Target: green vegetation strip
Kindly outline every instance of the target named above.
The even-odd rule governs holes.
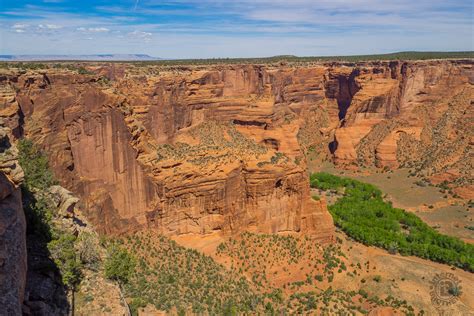
[[[425,223],[417,216],[404,210],[392,207],[391,203],[384,201],[380,190],[374,186],[352,179],[340,177],[326,173],[315,173],[310,176],[311,187],[326,191],[331,190],[343,192],[343,196],[333,205],[329,206],[329,210],[332,215],[336,225],[352,238],[366,245],[380,247],[386,249],[393,254],[398,252],[402,255],[412,255],[438,262],[455,266],[474,273],[474,246],[464,242],[457,238],[444,235],[439,233]]]
[[[444,52],[426,52],[408,51],[406,52],[400,52],[383,54],[363,55],[335,56],[310,56],[302,57],[290,55],[283,55],[268,57],[244,58],[222,58],[200,59],[177,59],[149,61],[122,61],[118,62],[112,61],[89,61],[97,63],[128,63],[140,66],[176,66],[199,65],[232,64],[272,64],[282,62],[297,63],[320,62],[353,62],[376,61],[403,60],[418,60],[441,59],[467,59],[474,58],[474,51]],[[53,64],[53,68],[69,68],[83,74],[89,73],[83,68],[70,63],[79,63],[77,64],[88,63],[83,61],[46,61],[42,63],[34,62],[0,62],[0,68],[7,68],[40,69],[49,68],[48,64]]]
[[[409,51],[407,52],[400,52],[384,54],[362,55],[338,56],[313,56],[301,57],[290,55],[285,55],[257,58],[225,58],[203,59],[162,60],[139,62],[133,62],[138,65],[159,65],[163,66],[186,65],[202,65],[225,64],[269,64],[281,62],[283,61],[293,63],[322,62],[329,62],[333,61],[342,62],[355,62],[387,60],[417,60],[440,59],[453,59],[474,58],[474,51],[454,52],[421,52]]]

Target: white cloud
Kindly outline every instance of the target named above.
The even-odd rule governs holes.
[[[139,37],[147,37],[152,36],[152,33],[146,32],[136,30],[127,34],[130,34],[128,35]]]
[[[102,27],[98,27],[94,28],[89,28],[89,31],[94,32],[108,32],[109,30],[108,28]]]
[[[27,24],[21,24],[17,23],[13,25],[12,28],[15,29],[23,29],[29,27],[29,25]]]
[[[38,28],[43,29],[47,29],[51,30],[60,29],[62,28],[62,26],[54,24],[40,24],[39,23]]]
[[[15,32],[18,33],[25,33],[25,30],[21,29],[16,29]]]
[[[80,27],[76,29],[77,31],[86,32],[109,32],[110,30],[110,29],[103,27],[92,27],[90,28]]]
[[[146,42],[150,42],[153,34],[149,32],[147,32],[135,30],[136,31],[130,32],[128,34],[129,36],[135,38],[141,39],[145,41]]]

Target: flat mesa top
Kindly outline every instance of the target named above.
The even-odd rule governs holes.
[[[198,59],[169,59],[153,57],[145,54],[110,54],[88,55],[0,55],[0,62],[71,62],[75,61],[80,62],[116,62],[149,63],[155,65],[169,66],[178,65],[202,65],[225,64],[271,64],[283,62],[292,63],[336,62],[353,62],[376,61],[409,60],[457,59],[474,59],[474,51],[463,51],[461,52],[401,52],[385,54],[360,55],[342,56],[312,56],[302,57],[290,55],[283,55],[267,57],[243,58],[220,58]]]

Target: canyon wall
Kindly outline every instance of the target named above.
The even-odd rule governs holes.
[[[23,172],[17,161],[17,149],[9,142],[12,136],[11,130],[5,127],[5,122],[0,119],[0,297],[1,315],[21,315],[26,283],[27,271],[26,236],[26,224],[22,204],[20,185],[23,180]]]
[[[14,92],[14,100],[0,105],[2,115],[17,134],[30,137],[46,150],[61,184],[81,196],[88,218],[100,232],[119,233],[148,228],[169,234],[252,231],[270,233],[293,231],[304,232],[322,240],[331,239],[333,229],[332,221],[323,201],[315,201],[310,198],[305,154],[311,152],[345,166],[371,166],[385,168],[411,167],[434,178],[452,176],[456,186],[469,192],[472,184],[472,105],[473,62],[469,61],[379,62],[355,64],[320,64],[300,66],[280,66],[238,65],[198,67],[166,67],[112,64],[108,65],[85,65],[91,74],[82,75],[66,69],[50,69],[20,73],[11,70],[2,77],[2,89]]]
[[[274,104],[271,84],[260,77],[258,68],[250,67],[246,70],[241,69],[166,76],[137,76],[104,83],[97,76],[72,74],[66,70],[6,77],[4,86],[11,86],[17,91],[15,102],[4,105],[12,114],[12,123],[16,114],[22,132],[30,137],[48,153],[52,167],[63,185],[82,197],[82,208],[89,219],[100,232],[112,234],[147,228],[157,230],[165,234],[206,233],[221,231],[225,233],[237,233],[245,230],[269,233],[286,232],[305,232],[324,242],[332,238],[333,224],[324,202],[311,200],[303,155],[296,138],[298,127],[296,121],[284,123],[285,112]]]

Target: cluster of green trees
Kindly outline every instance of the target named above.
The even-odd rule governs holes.
[[[412,255],[438,262],[449,264],[469,271],[474,272],[474,246],[464,242],[457,238],[441,234],[426,224],[416,215],[394,207],[389,203],[383,200],[381,191],[375,186],[351,179],[340,177],[326,173],[315,173],[310,176],[310,183],[312,187],[324,190],[335,190],[344,192],[343,197],[329,207],[336,225],[354,239],[367,245],[382,247],[392,253],[398,252],[403,255]]]
[[[28,240],[34,242],[40,251],[46,252],[58,269],[64,285],[73,290],[79,283],[81,279],[82,262],[75,248],[77,237],[54,224],[54,215],[56,207],[47,193],[48,188],[56,183],[53,174],[49,168],[47,158],[30,139],[21,139],[17,145],[19,152],[18,160],[24,172],[24,180],[22,187],[23,204],[27,221],[27,228]]]

